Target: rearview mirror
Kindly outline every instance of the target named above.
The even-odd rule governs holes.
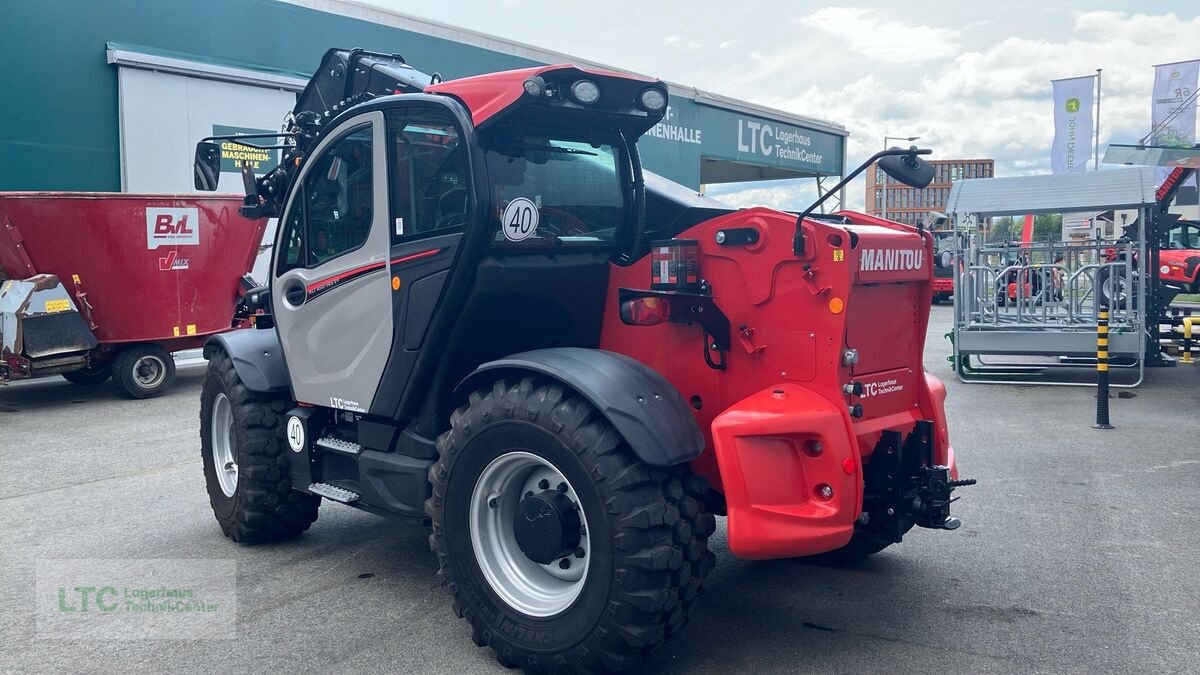
[[[930,164],[922,160],[914,153],[890,156],[879,159],[878,166],[890,177],[908,186],[920,189],[927,187],[935,176],[935,168]]]
[[[200,141],[196,147],[194,162],[194,186],[196,190],[209,191],[217,191],[220,175],[222,152],[219,144],[211,141]]]

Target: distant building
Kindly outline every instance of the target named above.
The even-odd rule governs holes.
[[[989,178],[994,176],[994,159],[952,159],[948,160],[930,160],[936,171],[934,179],[928,187],[921,189],[909,187],[887,176],[877,167],[867,173],[865,200],[866,210],[869,214],[912,225],[920,224],[930,212],[943,213],[946,205],[952,183],[960,179]]]

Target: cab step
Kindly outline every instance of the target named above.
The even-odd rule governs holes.
[[[316,441],[317,448],[351,456],[357,456],[361,454],[363,449],[359,443],[348,441],[331,436],[326,436]]]
[[[346,504],[351,504],[360,500],[360,495],[356,492],[339,487],[326,483],[319,483],[313,483],[308,486],[308,491],[334,501]]]

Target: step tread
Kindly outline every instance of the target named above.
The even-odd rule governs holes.
[[[308,491],[337,502],[348,504],[358,501],[360,497],[359,493],[326,483],[319,483],[313,483],[308,486]]]

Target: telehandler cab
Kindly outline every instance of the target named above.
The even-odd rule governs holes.
[[[280,217],[269,284],[247,298],[258,329],[217,335],[209,343],[200,414],[204,469],[213,510],[225,534],[240,543],[298,535],[314,522],[322,498],[431,527],[430,542],[458,614],[471,623],[475,643],[492,647],[501,663],[534,671],[617,670],[632,664],[681,628],[715,560],[707,545],[717,514],[727,515],[729,550],[748,558],[870,554],[900,540],[913,525],[954,530],[949,508],[958,481],[943,408],[945,387],[921,367],[931,292],[932,237],[918,229],[852,212],[807,217],[761,208],[733,210],[642,171],[635,140],[663,118],[669,92],[661,81],[557,64],[448,81],[418,73],[396,55],[331,49],[286,122],[281,165],[257,180],[245,167],[247,215]],[[914,148],[887,150],[872,158],[900,181],[924,186],[933,175]],[[222,142],[250,144],[258,139],[244,136],[201,141],[196,151],[196,187],[216,189]]]

